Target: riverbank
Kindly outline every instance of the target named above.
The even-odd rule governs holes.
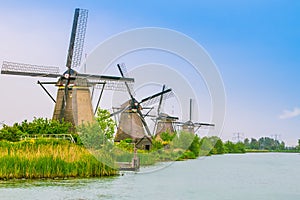
[[[0,141],[0,180],[17,179],[54,179],[77,178],[95,177],[114,176],[119,174],[118,170],[117,162],[131,162],[134,155],[134,145],[125,142],[117,144],[108,143],[97,150],[86,149],[85,145],[73,144],[66,140],[52,139],[32,139],[18,142]],[[150,151],[142,150],[138,150],[137,153],[141,166],[146,166],[153,165],[160,162],[177,161],[182,161],[190,159],[195,159],[199,157],[214,155],[240,153],[266,153],[275,151],[245,149],[239,144],[234,144],[230,142],[222,143],[219,139],[214,137],[210,138],[201,138],[195,137],[191,143],[188,143],[187,148],[180,148],[172,142],[168,146],[162,147],[162,143]]]
[[[251,200],[254,199],[270,199],[274,200],[291,199],[299,199],[300,176],[299,161],[299,155],[291,154],[261,153],[263,154],[237,154],[231,155],[213,156],[181,162],[169,163],[158,163],[155,165],[141,168],[140,174],[132,173],[124,173],[124,176],[118,176],[103,178],[92,178],[57,180],[45,180],[7,181],[0,183],[0,188],[1,200],[22,199],[22,200],[41,199],[45,200],[60,199],[104,199],[117,200],[122,199],[126,200],[137,199],[149,200],[156,199],[199,199],[212,200],[235,199]]]
[[[300,153],[300,150],[293,149],[291,150],[269,150],[263,149],[259,150],[255,149],[245,149],[245,153]]]
[[[81,146],[62,140],[28,140],[24,141],[16,142],[0,141],[0,179],[4,180],[11,179],[21,179],[60,178],[76,177],[80,178],[89,177],[99,177],[116,175],[118,174],[117,170],[98,161],[88,150]],[[98,156],[102,156],[100,151]]]

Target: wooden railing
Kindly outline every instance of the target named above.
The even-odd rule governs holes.
[[[35,139],[59,139],[68,140],[73,143],[75,143],[75,141],[72,135],[70,134],[29,134],[21,136],[20,140]]]

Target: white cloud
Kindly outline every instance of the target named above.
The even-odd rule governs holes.
[[[282,113],[279,117],[281,119],[285,119],[292,118],[296,117],[300,115],[300,108],[294,108],[292,111],[286,110],[283,111],[283,115]]]

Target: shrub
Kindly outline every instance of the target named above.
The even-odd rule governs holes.
[[[28,134],[69,134],[72,126],[72,124],[68,122],[60,122],[56,120],[51,120],[40,118],[34,118],[33,122],[29,122],[25,120],[20,123],[16,123],[12,126],[4,125],[0,131],[0,140],[6,140],[15,142],[20,140],[21,136]]]

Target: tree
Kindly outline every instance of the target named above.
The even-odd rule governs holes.
[[[284,150],[285,148],[285,143],[282,141],[279,146],[279,150]]]
[[[175,137],[172,141],[174,148],[188,149],[193,141],[195,136],[193,133],[192,133],[181,131],[178,136],[179,137]]]
[[[205,152],[209,152],[209,154],[223,154],[225,152],[224,145],[222,141],[219,137],[215,136],[210,136],[212,137],[204,137],[201,141],[201,145],[200,149],[205,153]]]
[[[203,137],[200,142],[200,150],[204,156],[204,154],[210,154],[215,152],[212,152],[213,147],[214,149],[214,144],[213,146],[212,142],[209,137]]]
[[[24,134],[20,129],[20,127],[18,123],[16,123],[12,126],[9,126],[4,124],[1,130],[0,131],[0,140],[5,140],[15,142],[15,141],[19,141],[22,135],[24,135]]]
[[[224,145],[226,153],[235,153],[236,150],[235,147],[234,143],[230,141],[227,141]]]
[[[225,152],[224,145],[221,139],[219,138],[216,142],[214,148],[216,150],[216,154],[224,154]]]
[[[250,145],[250,140],[247,138],[244,139],[244,144],[246,149],[250,149],[251,148]]]
[[[163,132],[160,134],[160,138],[164,141],[169,142],[173,140],[176,135],[175,133]]]
[[[259,148],[265,150],[282,150],[286,147],[285,146],[284,142],[281,142],[272,138],[266,137],[261,137],[258,141],[259,144]]]
[[[31,122],[27,122],[29,121],[25,120],[20,123],[16,123],[12,126],[4,125],[0,131],[0,140],[17,141],[19,141],[22,135],[33,134],[68,134],[73,133],[69,130],[71,130],[72,124],[68,122],[60,122],[56,120],[50,120],[46,118],[33,118],[35,119]]]
[[[91,123],[83,124],[77,127],[77,130],[81,140],[82,144],[83,144],[88,148],[96,149],[100,149],[104,144],[108,144],[112,142],[115,127],[115,123],[110,117],[110,113],[106,110],[101,109],[99,108],[95,117],[96,121],[97,122]]]
[[[245,147],[244,143],[240,142],[239,142],[235,144],[235,153],[245,153],[246,151],[245,152]]]
[[[89,149],[99,149],[107,142],[107,138],[106,138],[104,133],[101,129],[99,125],[96,123],[86,123],[88,124],[83,124],[79,126],[77,126],[77,131],[79,135],[81,141],[84,146]]]
[[[111,119],[109,111],[102,109],[98,108],[96,115],[96,120],[101,130],[105,135],[107,139],[112,139],[113,137],[116,124],[113,119]]]
[[[191,144],[188,149],[192,152],[193,152],[196,157],[198,157],[200,152],[200,139],[196,134]]]
[[[259,143],[258,142],[255,138],[251,138],[250,147],[250,149],[259,149]]]
[[[227,141],[224,146],[225,146],[226,152],[229,153],[245,153],[245,148],[244,143],[240,142],[239,142],[235,144],[233,142],[229,141]]]

